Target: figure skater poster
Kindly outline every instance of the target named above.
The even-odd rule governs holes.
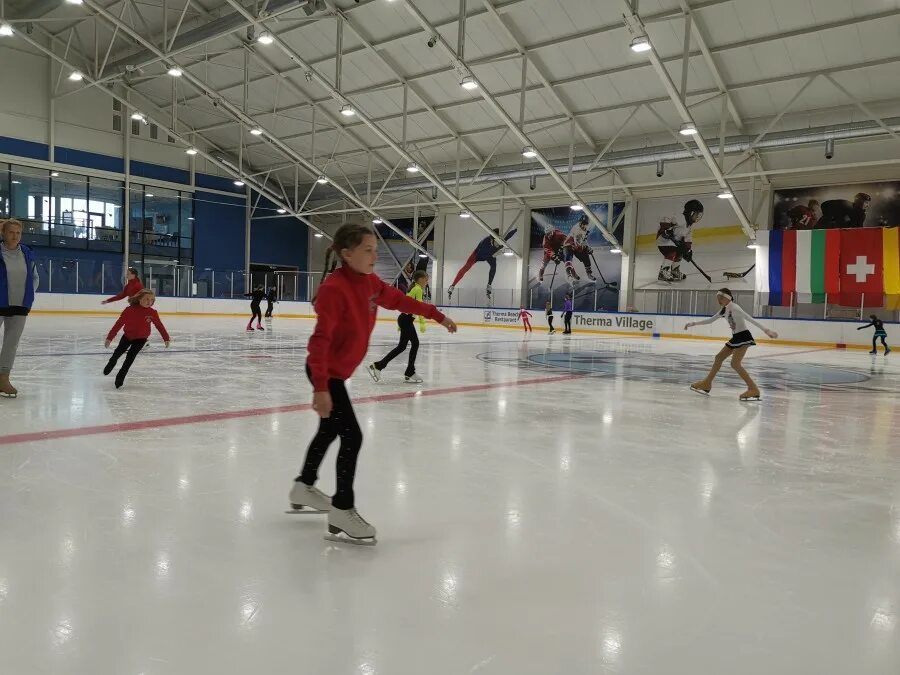
[[[621,256],[609,252],[613,246],[592,223],[586,213],[571,210],[569,206],[534,209],[531,213],[528,296],[526,300],[532,309],[543,309],[549,299],[554,310],[561,310],[566,296],[572,293],[575,311],[616,311],[618,307],[619,286],[621,281]],[[621,243],[624,230],[624,202],[614,202],[612,235]],[[591,210],[608,229],[608,203],[589,204]]]

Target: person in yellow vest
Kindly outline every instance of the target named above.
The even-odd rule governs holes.
[[[419,344],[419,340],[415,330],[413,314],[401,313],[398,317],[398,324],[400,332],[400,340],[397,346],[382,359],[368,366],[368,371],[375,382],[380,382],[382,372],[392,360],[406,351],[407,347],[411,344],[408,364],[405,373],[405,382],[419,384],[424,381],[416,372],[415,365]],[[430,281],[427,272],[421,270],[414,273],[412,286],[406,295],[422,303],[424,295],[424,290]],[[420,331],[424,333],[426,328],[425,317],[419,316]]]

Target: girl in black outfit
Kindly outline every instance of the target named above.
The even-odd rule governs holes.
[[[262,316],[260,306],[261,302],[266,295],[262,286],[258,286],[250,293],[246,293],[245,296],[251,298],[251,309],[252,315],[250,321],[247,326],[246,331],[253,331],[253,320],[257,319],[257,325],[256,330],[265,330],[261,324]]]
[[[271,318],[273,310],[273,303],[277,302],[276,288],[274,286],[270,288],[265,297],[267,301],[267,309],[265,315],[266,318]]]
[[[860,327],[856,330],[861,330],[870,327],[875,327],[875,332],[872,341],[872,350],[868,353],[873,354],[877,354],[877,340],[880,338],[885,350],[885,355],[889,354],[892,350],[888,346],[886,342],[887,335],[882,321],[874,314],[870,316],[870,323]]]

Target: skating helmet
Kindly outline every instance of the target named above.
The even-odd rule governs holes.
[[[699,221],[701,219],[704,212],[704,206],[698,199],[691,199],[686,202],[684,206],[683,214],[689,224]]]
[[[854,205],[865,210],[869,207],[872,199],[870,195],[866,193],[860,192],[855,195],[854,200]]]

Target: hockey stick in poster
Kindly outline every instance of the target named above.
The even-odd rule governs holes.
[[[724,279],[736,279],[743,278],[752,271],[755,267],[755,263],[749,268],[743,272],[729,272],[727,271],[723,273]]]
[[[678,242],[668,231],[662,236],[672,242],[679,254],[684,259],[691,263],[706,280],[711,283],[712,281],[711,277],[694,261],[692,253],[682,242]]]
[[[603,290],[612,290],[618,292],[618,282],[607,282],[594,255],[593,251],[591,251],[590,256],[597,270],[599,276],[604,285]]]

